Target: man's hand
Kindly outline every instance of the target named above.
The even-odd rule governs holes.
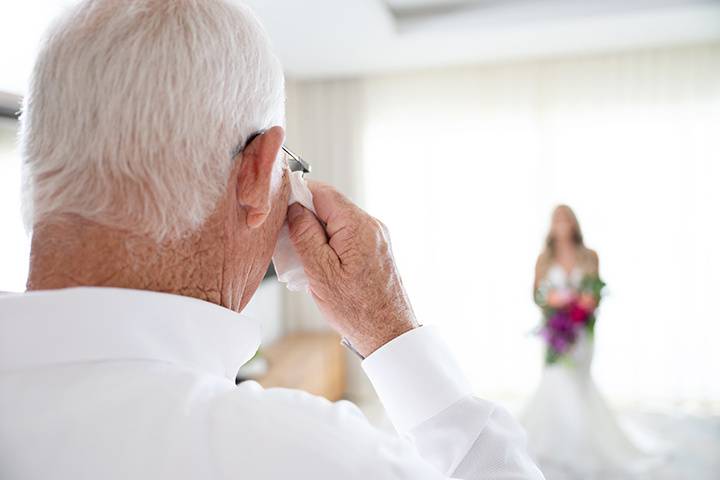
[[[393,258],[388,234],[384,225],[359,208],[330,186],[315,182],[309,182],[318,216],[298,204],[291,205],[288,211],[288,221],[291,239],[300,257],[309,280],[310,292],[331,326],[351,342],[354,348],[363,356],[367,356],[389,341],[418,326]]]

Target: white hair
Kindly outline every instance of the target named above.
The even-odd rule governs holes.
[[[227,186],[234,158],[251,135],[284,122],[284,82],[282,69],[259,22],[247,8],[230,5],[221,0],[85,0],[63,17],[49,30],[38,57],[22,111],[21,142],[25,169],[25,215],[28,226],[70,213],[98,223],[148,235],[160,241],[181,236],[199,227],[213,210]]]

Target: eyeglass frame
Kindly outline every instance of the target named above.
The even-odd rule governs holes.
[[[299,155],[295,153],[284,144],[281,147],[283,152],[289,157],[288,162],[288,167],[291,172],[301,171],[303,175],[312,172],[312,166]],[[265,132],[260,131],[254,134],[250,135],[244,145],[236,150],[233,155],[233,157],[240,153],[258,136]]]
[[[303,175],[310,173],[312,169],[311,165],[300,156],[296,154],[285,145],[283,143],[282,150],[289,156],[288,162],[288,166],[291,172],[301,171]],[[290,164],[292,161],[295,165],[294,167]]]

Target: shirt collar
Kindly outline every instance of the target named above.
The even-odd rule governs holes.
[[[193,298],[149,291],[111,288],[85,287],[4,295],[0,297],[0,372],[68,363],[122,360],[144,360],[168,362],[213,373],[234,380],[240,366],[252,358],[260,344],[260,328],[254,321],[217,305]]]

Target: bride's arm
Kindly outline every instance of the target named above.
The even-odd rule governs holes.
[[[594,250],[588,249],[587,252],[588,256],[587,265],[588,272],[590,275],[599,277],[599,259],[598,255]],[[590,311],[594,310],[597,306],[598,303],[596,297],[592,293],[584,292],[580,294],[580,304]]]
[[[547,272],[548,268],[548,260],[543,253],[537,257],[536,261],[533,288],[533,295],[540,288],[542,280],[543,280]]]
[[[591,273],[597,276],[599,276],[599,257],[596,251],[590,249],[589,251],[591,268]]]
[[[533,296],[535,303],[542,307],[545,299],[542,299],[539,293],[540,283],[545,273],[544,262],[543,257],[541,254],[537,259],[535,267],[535,271],[533,287]]]

